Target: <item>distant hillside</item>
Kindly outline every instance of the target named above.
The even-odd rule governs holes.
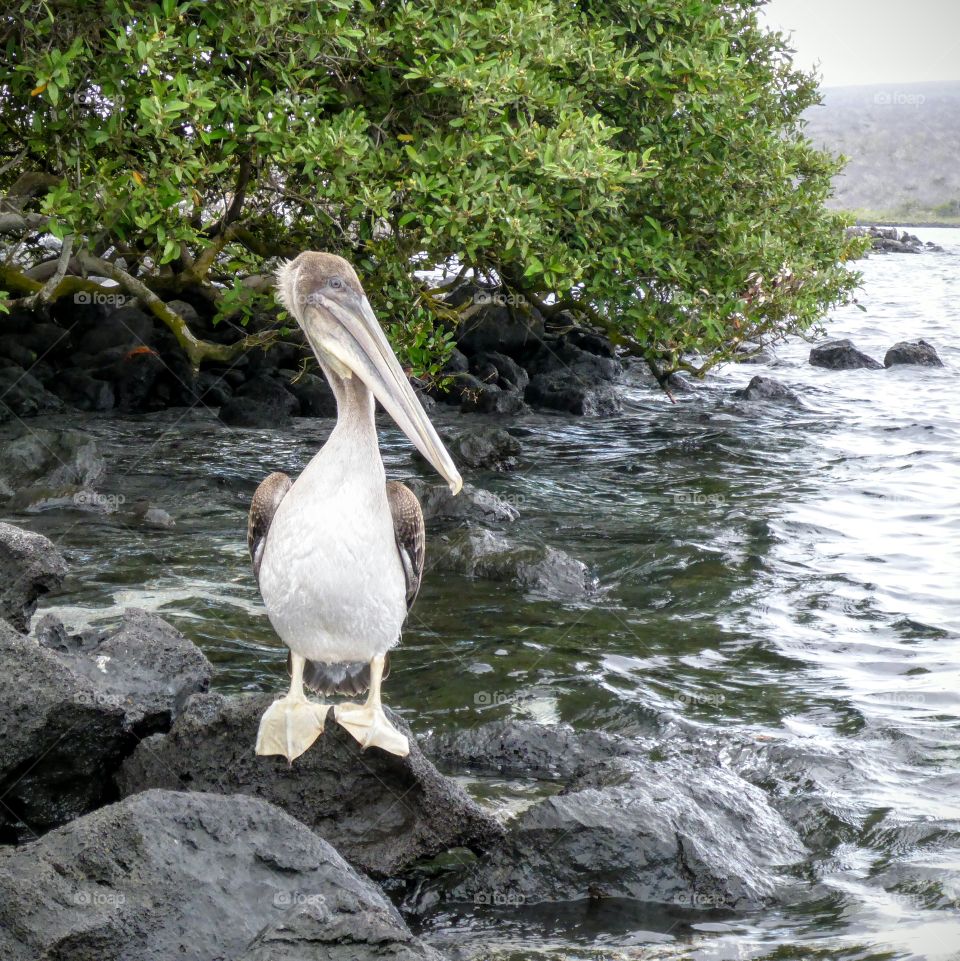
[[[845,171],[836,181],[836,194],[830,206],[858,212],[865,219],[886,219],[903,222],[956,221],[960,216],[960,83],[944,84],[923,84],[824,88],[824,104],[807,110],[808,134],[815,143],[850,159]]]

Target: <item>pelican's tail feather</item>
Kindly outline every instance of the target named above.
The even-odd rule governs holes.
[[[303,684],[306,689],[325,696],[337,695],[358,696],[366,692],[370,685],[370,664],[366,661],[330,663],[306,660],[303,676]],[[389,653],[388,656],[384,676],[389,673]],[[288,656],[288,669],[291,662]]]

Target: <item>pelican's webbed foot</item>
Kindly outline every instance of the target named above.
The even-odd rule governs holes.
[[[264,714],[259,727],[255,750],[258,755],[283,755],[290,763],[305,752],[323,732],[325,721],[330,705],[311,701],[304,695],[302,686],[303,658],[295,655],[291,658],[292,664],[292,675],[291,688],[287,695],[273,702]]]
[[[409,743],[407,737],[397,730],[385,715],[380,700],[380,686],[385,660],[383,656],[377,656],[371,662],[371,684],[369,696],[365,704],[345,703],[336,705],[334,709],[335,719],[361,744],[362,748],[379,747],[385,751],[403,757],[409,755]]]

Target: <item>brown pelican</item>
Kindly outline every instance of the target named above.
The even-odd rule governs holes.
[[[407,740],[387,719],[381,705],[381,686],[390,649],[398,643],[402,624],[418,592],[424,561],[424,523],[418,500],[405,485],[386,481],[374,420],[375,398],[457,494],[463,483],[394,355],[351,265],[340,256],[306,251],[277,271],[278,298],[300,325],[337,399],[338,419],[328,439],[294,483],[283,473],[270,474],[258,487],[249,512],[248,539],[254,570],[270,621],[290,651],[291,690],[271,705],[261,720],[256,747],[257,754],[281,754],[291,761],[307,750],[323,730],[329,705],[307,699],[304,687],[322,694],[370,691],[365,703],[338,703],[333,716],[365,747],[376,746],[402,756],[409,752]]]

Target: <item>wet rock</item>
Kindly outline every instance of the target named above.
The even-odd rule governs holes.
[[[460,323],[456,333],[457,346],[460,351],[469,356],[484,352],[495,352],[518,357],[534,348],[544,333],[543,319],[538,312],[520,305],[509,306],[509,297],[500,290],[469,283],[463,285],[448,298],[449,305],[459,307],[471,300],[475,309],[469,310],[470,315]]]
[[[168,530],[172,527],[177,527],[177,522],[161,507],[152,507],[148,504],[143,504],[134,511],[134,517],[145,527],[152,527],[158,530]]]
[[[227,403],[232,395],[232,389],[229,380],[224,372],[204,370],[198,374],[196,381],[196,397],[199,402],[210,407],[220,407]]]
[[[483,382],[493,384],[502,390],[522,392],[529,382],[529,376],[526,370],[514,360],[506,355],[496,352],[482,352],[475,355],[470,361],[470,371]]]
[[[120,348],[125,351],[141,346],[152,346],[156,339],[156,325],[152,316],[135,307],[121,307],[113,312],[105,319],[93,326],[79,338],[76,347],[80,353],[94,355],[111,348]]]
[[[292,415],[299,412],[300,404],[297,398],[293,395],[285,384],[265,374],[259,374],[242,385],[235,393],[237,399],[249,399],[264,405],[278,409],[288,415]]]
[[[32,369],[37,359],[37,355],[23,344],[18,336],[12,335],[6,335],[0,338],[0,356],[9,360],[12,366],[18,366],[26,370]]]
[[[503,899],[507,903],[539,903],[615,897],[677,905],[738,909],[771,903],[788,882],[780,876],[781,867],[801,861],[806,852],[798,836],[770,806],[764,793],[721,766],[705,766],[678,755],[657,761],[624,745],[588,766],[563,791],[528,808],[510,824],[507,837],[462,876],[446,883],[445,898],[454,902]],[[583,747],[586,755],[596,750],[596,743]]]
[[[898,342],[887,351],[884,360],[884,366],[888,368],[897,365],[914,365],[938,367],[944,366],[934,347],[923,339],[913,342]]]
[[[148,347],[138,347],[124,354],[114,368],[114,378],[117,406],[120,410],[127,412],[147,411],[162,408],[166,405],[159,395],[161,382],[165,379],[168,372],[167,364],[156,351]]]
[[[559,370],[534,376],[525,391],[525,399],[530,405],[585,416],[618,414],[622,407],[620,396],[612,386],[604,383],[598,384],[587,381],[574,372]]]
[[[495,427],[476,427],[453,432],[444,432],[441,436],[445,446],[459,469],[483,469],[502,472],[515,470],[519,465],[518,458],[522,449],[520,442],[504,429]],[[425,463],[424,457],[418,452],[414,452],[414,459]]]
[[[565,598],[584,596],[596,586],[585,564],[563,552],[547,545],[517,545],[501,533],[483,529],[471,529],[443,538],[434,548],[442,554],[436,565],[465,575],[512,583],[519,588],[552,597]]]
[[[64,558],[49,539],[42,535],[27,531],[0,521],[0,618],[20,632],[28,631],[39,597],[59,587],[68,569]]]
[[[753,377],[745,388],[735,391],[735,396],[741,399],[755,401],[762,401],[785,402],[795,404],[799,404],[799,398],[793,390],[775,379],[758,376]]]
[[[113,386],[108,381],[95,378],[85,371],[78,369],[68,369],[56,373],[48,385],[55,394],[68,405],[86,411],[105,411],[113,409],[116,400]]]
[[[870,238],[872,249],[882,253],[920,253],[925,247],[918,237],[892,226],[857,226],[848,228],[846,232],[848,236],[865,236]]]
[[[146,961],[241,959],[245,961],[377,961],[439,961],[439,956],[412,936],[395,909],[373,883],[357,874],[331,846],[278,808],[251,797],[151,791],[104,808],[50,834],[31,846],[0,852],[0,928],[8,932],[5,957],[12,961],[40,958]]]
[[[61,431],[46,429],[31,429],[0,446],[0,497],[9,498],[19,493],[28,499],[33,491],[50,491],[65,494],[94,488],[103,478],[106,472],[106,466],[93,439],[81,431]]]
[[[475,389],[463,389],[461,394],[460,410],[465,413],[494,414],[504,416],[513,416],[526,410],[523,396],[519,391],[502,389],[493,384],[480,383]]]
[[[565,335],[567,342],[585,352],[608,358],[616,358],[616,348],[609,338],[598,333],[580,328],[575,328]],[[569,322],[575,325],[576,319],[567,315],[560,315],[569,317]]]
[[[0,368],[0,422],[63,410],[63,402],[57,396],[46,389],[34,376],[17,365]]]
[[[454,496],[446,485],[414,477],[403,481],[417,495],[427,526],[447,524],[453,522],[477,522],[493,524],[509,523],[519,518],[519,511],[506,499],[492,492],[466,484],[458,495]]]
[[[118,782],[123,795],[155,787],[248,794],[273,802],[315,830],[360,869],[381,877],[391,876],[417,860],[457,846],[485,847],[501,835],[497,823],[480,809],[455,782],[441,775],[424,756],[404,723],[391,713],[391,719],[409,735],[412,753],[403,759],[376,749],[363,753],[355,740],[329,717],[322,737],[291,766],[284,758],[256,756],[254,747],[261,716],[278,694],[228,697],[214,693],[193,697],[168,734],[148,738],[125,764]]]
[[[333,418],[337,416],[337,406],[335,397],[325,378],[309,373],[305,373],[289,383],[286,387],[299,403],[299,412],[301,416]]]
[[[813,348],[810,353],[809,361],[811,365],[832,370],[861,369],[881,369],[882,365],[874,359],[857,349],[849,339],[842,339],[829,342]]]
[[[497,775],[504,777],[570,781],[597,765],[618,757],[633,757],[645,752],[637,742],[609,736],[599,732],[576,732],[568,725],[543,725],[535,722],[511,719],[483,724],[476,727],[437,730],[423,742],[423,749],[431,759],[446,769],[473,774]]]
[[[445,362],[440,372],[445,375],[451,375],[459,373],[467,373],[470,369],[470,362],[466,355],[459,350],[454,348]]]
[[[113,798],[112,776],[140,738],[167,728],[180,707],[192,693],[206,689],[212,672],[209,662],[193,644],[154,614],[128,609],[119,628],[109,632],[89,631],[71,637],[56,619],[48,616],[38,626],[38,640],[0,630],[0,704],[4,705],[6,734],[0,741],[0,833],[9,839],[28,838],[85,813]]]
[[[218,416],[221,422],[231,427],[252,428],[282,428],[290,425],[290,414],[284,409],[246,397],[236,396],[226,402],[220,409]]]

